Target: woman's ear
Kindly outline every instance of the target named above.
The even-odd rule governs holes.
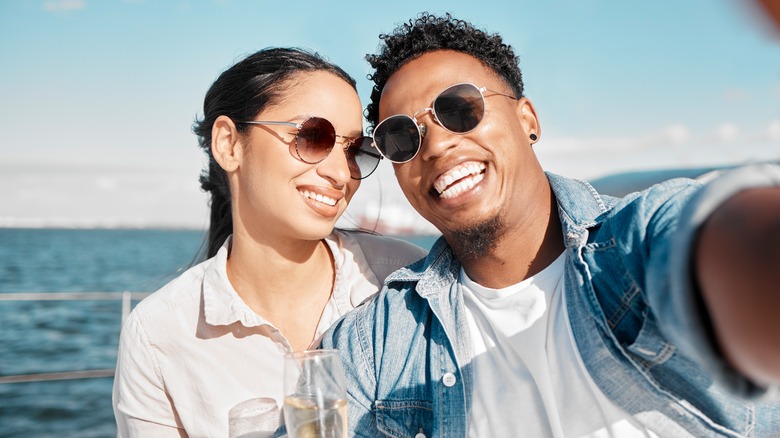
[[[517,103],[517,115],[526,133],[531,140],[532,145],[541,137],[541,127],[534,107],[531,101],[526,98],[522,98]]]
[[[229,117],[222,115],[215,120],[212,127],[212,137],[211,148],[214,158],[217,162],[226,172],[230,172],[234,171],[238,168],[241,161],[241,148],[239,144],[238,132],[235,124]]]

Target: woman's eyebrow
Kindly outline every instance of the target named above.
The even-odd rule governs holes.
[[[350,138],[351,139],[363,136],[363,131],[359,130],[354,130],[349,133],[350,134],[345,135],[341,135],[337,134],[338,137],[346,138]]]

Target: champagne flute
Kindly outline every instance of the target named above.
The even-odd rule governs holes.
[[[246,400],[232,407],[229,412],[229,438],[270,438],[279,426],[280,420],[280,411],[275,400],[272,398],[263,397]]]
[[[310,350],[290,353],[285,356],[284,385],[285,397],[283,410],[286,429],[290,438],[347,438],[347,406],[344,374],[339,353],[335,350]]]

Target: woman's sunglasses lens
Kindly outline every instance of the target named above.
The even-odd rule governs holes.
[[[307,163],[312,164],[318,163],[326,158],[333,147],[336,139],[335,129],[331,123],[325,119],[317,117],[313,117],[304,121],[296,137],[296,150],[298,155],[301,160]]]
[[[384,120],[374,131],[374,139],[379,149],[385,157],[394,162],[401,163],[411,160],[415,156],[419,149],[421,141],[420,133],[413,119],[404,115],[397,115]]]
[[[443,91],[434,101],[433,106],[436,117],[443,127],[451,131],[457,133],[465,133],[471,131],[478,125],[482,118],[484,113],[484,102],[482,95],[477,87],[471,84],[460,84],[451,87]]]
[[[350,146],[347,151],[348,162],[350,169],[352,179],[363,179],[371,175],[377,167],[380,160],[380,156],[376,150],[372,145],[374,140],[370,137],[362,137],[355,140]]]

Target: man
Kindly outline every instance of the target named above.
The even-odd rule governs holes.
[[[670,181],[624,199],[600,196],[586,183],[543,172],[533,150],[542,132],[533,104],[523,96],[522,77],[512,47],[460,20],[423,14],[386,36],[380,53],[370,57],[375,85],[367,112],[377,148],[394,163],[397,180],[412,206],[443,233],[425,259],[390,276],[378,297],[344,318],[324,337],[323,347],[341,349],[347,373],[350,431],[358,436],[587,437],[780,436],[780,403],[770,401],[772,383],[780,381],[780,324],[777,317],[780,301],[780,169],[766,165],[739,171],[705,185],[689,180]]]

